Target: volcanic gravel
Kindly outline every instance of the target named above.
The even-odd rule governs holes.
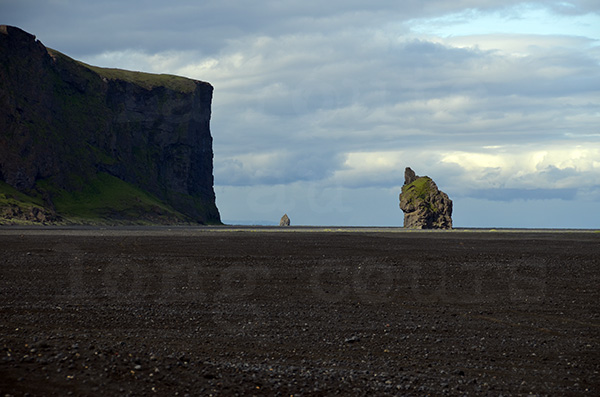
[[[341,395],[600,395],[600,233],[589,231],[409,231],[401,229],[327,228],[28,228],[0,227],[0,395],[197,395],[208,396],[263,395],[286,396]]]

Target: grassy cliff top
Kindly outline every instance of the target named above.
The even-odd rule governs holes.
[[[11,205],[15,205],[21,207],[33,206],[37,206],[41,207],[44,205],[43,201],[38,197],[33,197],[23,193],[17,190],[3,181],[0,181],[0,208],[4,206]]]
[[[89,65],[71,58],[55,50],[48,48],[48,52],[54,57],[59,57],[65,60],[79,64],[91,70],[102,77],[111,80],[120,80],[133,83],[149,90],[158,87],[164,87],[176,91],[187,93],[193,92],[196,88],[197,81],[189,78],[166,74],[156,74],[118,69],[114,68],[105,68]]]
[[[431,189],[431,178],[425,176],[418,178],[411,183],[403,186],[402,189],[402,194],[407,196],[407,200],[411,200],[419,198],[424,200],[428,195]]]

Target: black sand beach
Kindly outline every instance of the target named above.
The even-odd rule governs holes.
[[[474,395],[600,395],[600,233],[589,231],[411,231],[387,228],[89,228],[26,228],[0,227],[0,392],[4,395],[309,395]]]

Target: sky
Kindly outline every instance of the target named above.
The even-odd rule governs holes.
[[[454,202],[453,222],[455,227],[510,228],[600,228],[600,2],[593,0],[569,1],[447,0],[332,0],[328,1],[290,0],[265,1],[233,0],[177,1],[139,0],[0,0],[0,24],[15,25],[37,36],[43,44],[91,65],[184,76],[213,84],[212,125],[216,202],[225,224],[277,224],[285,212],[293,225],[402,226],[403,218],[398,199],[407,166],[420,175],[429,175]]]

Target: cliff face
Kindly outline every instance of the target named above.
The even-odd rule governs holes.
[[[73,60],[58,52],[46,48],[30,34],[13,27],[0,25],[0,186],[8,185],[31,198],[31,203],[43,209],[50,217],[84,217],[88,214],[106,219],[136,220],[140,217],[162,223],[184,221],[204,223],[220,223],[213,186],[213,163],[212,140],[209,127],[213,87],[207,83],[174,76],[150,74],[92,67]],[[100,202],[98,208],[90,208],[93,197]],[[110,201],[117,196],[118,205]],[[132,193],[123,197],[124,190]]]
[[[411,168],[407,167],[405,171],[405,182],[399,197],[400,201],[400,207],[404,214],[404,227],[418,229],[452,229],[452,203],[447,194],[439,190],[437,186],[433,180],[427,176],[419,177],[415,173]]]

